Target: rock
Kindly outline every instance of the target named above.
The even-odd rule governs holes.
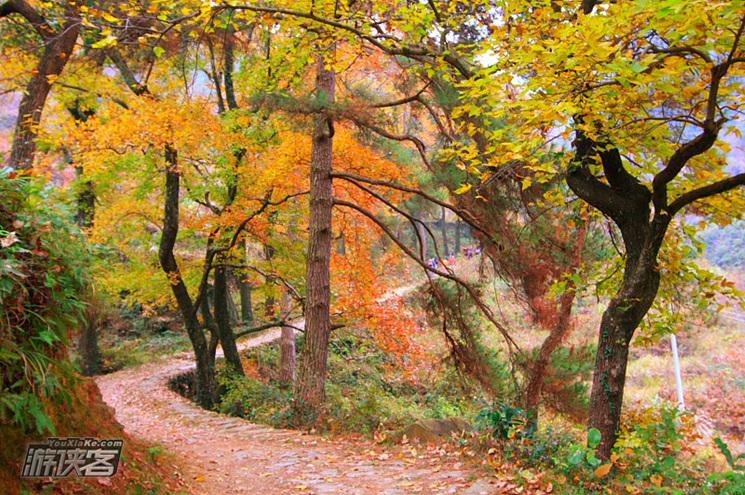
[[[397,442],[402,441],[404,436],[410,441],[414,442],[429,443],[438,443],[448,439],[453,434],[459,435],[472,430],[471,425],[463,419],[458,417],[443,419],[427,419],[418,421],[412,424],[400,431],[391,438]]]

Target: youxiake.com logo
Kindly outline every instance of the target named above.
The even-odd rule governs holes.
[[[21,472],[21,478],[53,477],[58,478],[71,476],[86,477],[110,477],[116,473],[123,445],[123,441],[119,439],[78,438],[48,438],[46,442],[27,445],[25,459]]]

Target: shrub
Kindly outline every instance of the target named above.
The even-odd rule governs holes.
[[[363,433],[369,435],[382,430],[397,430],[423,418],[439,418],[455,416],[473,416],[474,402],[464,397],[464,390],[457,387],[458,376],[454,369],[447,369],[426,387],[394,372],[393,357],[378,347],[375,339],[365,331],[342,330],[335,332],[331,340],[326,387],[326,401],[324,414],[314,425],[326,431]],[[277,362],[279,358],[276,346],[270,345],[249,350],[246,362],[247,377],[230,376],[220,371],[221,397],[218,408],[222,412],[277,426],[296,426],[308,424],[307,418],[294,417],[291,406],[292,392],[276,380]]]
[[[88,256],[82,236],[51,195],[39,182],[0,171],[0,314],[0,421],[14,423],[26,430],[34,428],[40,433],[46,430],[54,433],[54,427],[45,411],[45,401],[66,401],[63,385],[73,379],[73,367],[66,358],[65,344],[69,332],[83,321],[84,302],[82,298],[87,285],[85,268]]]
[[[514,405],[498,403],[480,412],[478,426],[489,435],[502,458],[514,463],[553,473],[559,484],[565,487],[565,493],[578,494],[622,493],[637,494],[659,493],[680,495],[709,493],[745,494],[745,478],[741,461],[745,455],[734,456],[721,440],[716,443],[729,463],[730,472],[707,474],[702,458],[694,455],[693,443],[697,438],[691,413],[681,413],[674,405],[664,404],[626,412],[621,433],[608,462],[599,460],[596,450],[602,437],[598,430],[590,428],[584,441],[579,435],[557,431],[545,423],[537,430],[528,412]]]

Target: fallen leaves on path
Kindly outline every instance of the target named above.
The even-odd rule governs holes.
[[[117,418],[129,433],[151,443],[162,445],[180,459],[193,493],[221,495],[225,493],[276,495],[299,493],[361,495],[404,495],[410,493],[480,495],[519,493],[515,487],[473,467],[464,466],[459,451],[440,446],[385,446],[363,439],[336,438],[330,439],[298,431],[275,429],[202,409],[168,388],[168,379],[193,368],[189,354],[180,354],[157,362],[99,377],[97,381],[105,401],[114,408]],[[245,348],[268,343],[279,337],[279,331],[259,335],[241,345]]]

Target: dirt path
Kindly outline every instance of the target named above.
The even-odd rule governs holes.
[[[296,431],[275,429],[201,409],[168,388],[168,379],[193,368],[193,360],[189,353],[183,353],[155,362],[96,378],[104,399],[115,411],[117,420],[122,423],[127,432],[148,442],[160,444],[180,458],[193,493],[204,494],[290,494],[401,495],[413,493],[432,494],[466,494],[470,495],[500,493],[500,489],[484,473],[464,466],[457,454],[450,454],[441,449],[416,448],[412,446],[382,447],[373,443],[324,438]],[[248,339],[239,346],[244,349],[273,341],[279,337],[278,330]]]

